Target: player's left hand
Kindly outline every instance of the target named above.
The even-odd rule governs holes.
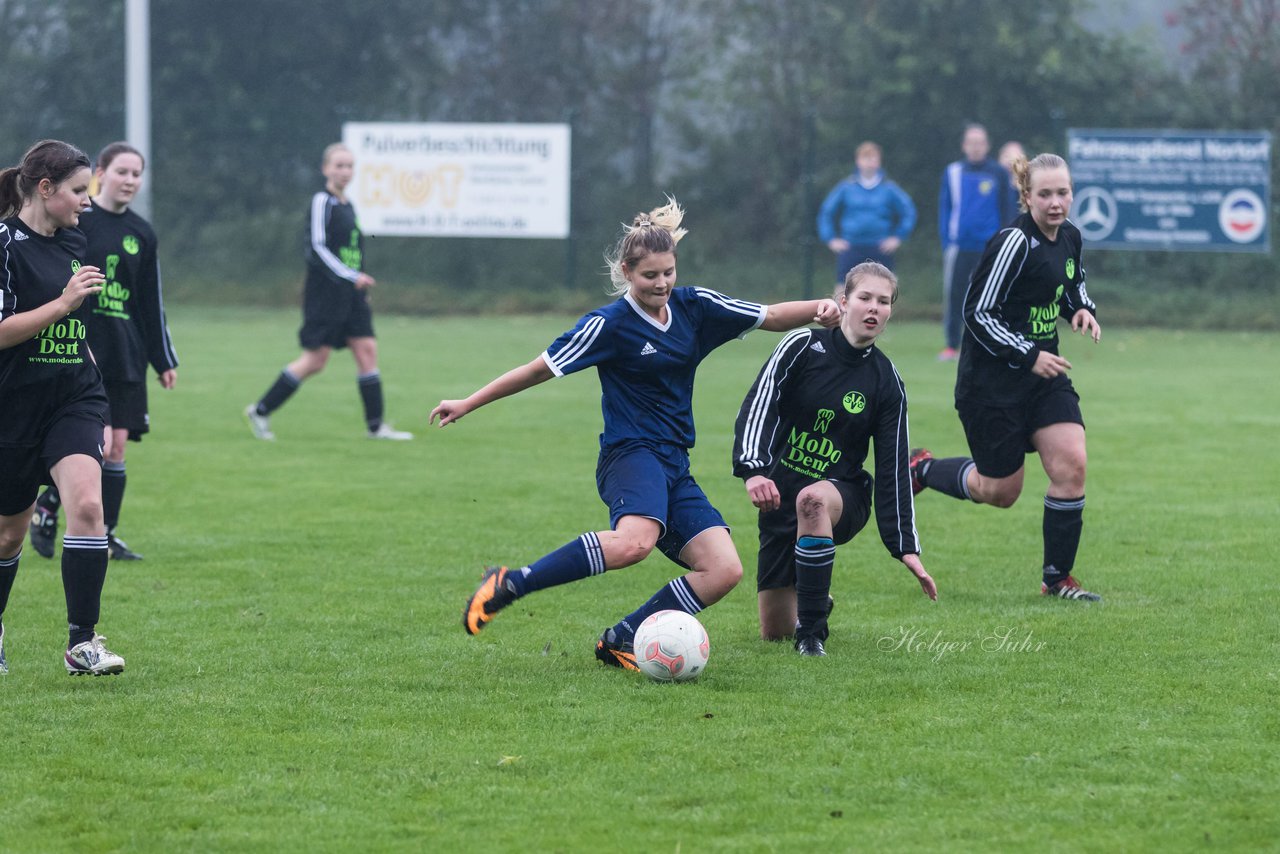
[[[817,309],[813,321],[825,328],[832,328],[840,324],[841,316],[841,310],[839,304],[834,299],[828,298],[819,300]]]
[[[763,511],[769,511],[778,509],[781,503],[780,494],[774,481],[762,475],[755,475],[746,479],[745,487],[749,497],[756,508]]]
[[[176,369],[169,369],[158,374],[158,379],[163,388],[168,389],[173,389],[176,384]]]
[[[930,575],[926,572],[918,555],[914,554],[906,554],[901,557],[902,561],[917,579],[925,595],[935,602],[939,598],[936,584]]]
[[[376,280],[371,276],[365,273],[359,273],[355,281],[355,287],[359,290],[368,290],[376,285]]]
[[[1092,339],[1096,343],[1100,340],[1101,330],[1099,323],[1092,313],[1087,310],[1082,308],[1076,312],[1072,319],[1071,324],[1072,330],[1084,334],[1091,334]]]

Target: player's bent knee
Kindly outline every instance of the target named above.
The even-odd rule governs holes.
[[[26,532],[26,524],[19,527],[5,525],[0,527],[0,559],[7,559],[13,557],[23,545]]]
[[[813,522],[822,518],[827,513],[827,506],[825,498],[820,491],[806,487],[797,497],[797,514],[799,518],[809,522]]]

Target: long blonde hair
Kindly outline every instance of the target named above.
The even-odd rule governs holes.
[[[624,274],[624,267],[632,268],[647,255],[668,252],[675,253],[677,243],[688,231],[680,227],[685,212],[672,196],[667,196],[667,204],[645,213],[637,213],[630,225],[623,224],[623,233],[616,245],[605,256],[612,287],[610,293],[614,296],[620,296],[628,291],[630,284]]]

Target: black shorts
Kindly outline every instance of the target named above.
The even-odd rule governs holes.
[[[114,429],[128,429],[128,438],[133,441],[140,441],[143,434],[149,432],[149,420],[146,383],[142,382],[136,383],[103,381],[109,404],[104,416],[107,424]]]
[[[1021,407],[997,407],[965,401],[957,402],[957,408],[977,470],[983,476],[997,478],[1009,477],[1023,467],[1025,455],[1036,452],[1030,438],[1039,429],[1056,423],[1074,423],[1084,426],[1078,395],[1067,377],[1059,376]]]
[[[795,586],[795,549],[797,538],[797,519],[794,495],[789,501],[784,497],[782,506],[777,510],[759,513],[759,549],[757,561],[757,590],[764,590],[791,587]],[[865,470],[853,481],[828,480],[838,489],[843,501],[843,512],[833,529],[833,540],[836,545],[842,545],[850,541],[866,524],[870,517],[874,480]]]
[[[53,483],[49,470],[65,457],[82,453],[102,463],[103,424],[101,419],[82,413],[71,413],[57,418],[50,427],[39,446],[0,446],[0,516],[14,516],[27,510],[34,503],[40,486]]]
[[[299,340],[303,349],[314,350],[322,347],[345,348],[350,338],[375,337],[367,291],[357,289],[348,281],[336,282],[308,277],[304,288],[303,311],[303,324],[299,332]]]

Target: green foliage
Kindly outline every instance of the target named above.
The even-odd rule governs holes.
[[[65,625],[57,566],[25,554],[4,624],[11,674],[0,679],[6,743],[0,754],[0,851],[460,851],[1107,850],[1268,849],[1280,835],[1275,685],[1278,655],[1273,537],[1280,459],[1272,452],[1280,415],[1258,392],[1272,380],[1274,337],[1107,330],[1100,345],[1065,341],[1090,428],[1089,502],[1078,574],[1107,598],[1098,608],[1037,597],[1042,474],[1032,465],[1021,502],[1005,512],[925,494],[917,498],[918,524],[942,598],[931,604],[869,528],[838,552],[830,656],[816,662],[759,640],[750,581],[702,615],[713,645],[709,671],[696,683],[664,687],[599,665],[590,652],[596,635],[673,576],[666,559],[533,595],[502,613],[480,637],[465,637],[458,617],[485,561],[525,562],[608,520],[592,485],[600,407],[594,377],[572,375],[495,404],[440,432],[423,423],[436,399],[461,395],[542,349],[572,318],[378,319],[390,417],[420,435],[411,443],[367,442],[345,353],[273,418],[276,443],[253,441],[239,413],[295,352],[296,313],[170,307],[183,364],[175,391],[152,390],[153,432],[128,450],[130,484],[120,531],[147,559],[109,569],[101,629],[129,664],[120,678],[69,679],[59,660]],[[694,473],[731,524],[750,577],[755,539],[753,512],[729,470],[732,414],[777,337],[758,332],[713,354],[699,373]],[[951,403],[954,366],[935,362],[937,327],[894,323],[883,342],[909,387],[913,437],[945,454],[961,452],[964,440]]]
[[[1148,32],[1100,34],[1085,27],[1093,0],[1011,4],[1002,0],[914,0],[910,2],[789,3],[781,0],[603,3],[580,0],[387,0],[363,5],[320,0],[169,1],[152,5],[154,148],[149,174],[167,271],[204,283],[210,301],[244,290],[260,303],[290,304],[296,291],[306,200],[319,185],[319,153],[347,121],[572,122],[573,247],[536,241],[422,240],[371,248],[370,259],[378,278],[415,285],[416,299],[403,307],[439,305],[429,294],[497,294],[514,306],[548,302],[523,296],[533,280],[596,297],[600,253],[616,236],[618,223],[673,192],[687,207],[701,264],[775,271],[825,284],[826,251],[815,252],[814,215],[825,189],[852,169],[852,149],[864,138],[882,143],[888,172],[916,199],[921,222],[900,255],[907,267],[936,256],[936,201],[941,167],[957,156],[961,127],[971,119],[987,123],[994,140],[1021,139],[1031,151],[1061,149],[1067,127],[1276,127],[1274,3],[1187,2],[1181,19],[1190,34],[1191,80],[1183,80],[1155,56]],[[0,22],[10,48],[0,54],[0,76],[11,83],[0,119],[0,142],[10,163],[38,136],[64,136],[92,152],[122,134],[122,1],[0,0]],[[1108,261],[1152,299],[1185,299],[1207,281],[1234,309],[1220,322],[1257,326],[1251,300],[1280,278],[1274,259],[1164,256]]]

